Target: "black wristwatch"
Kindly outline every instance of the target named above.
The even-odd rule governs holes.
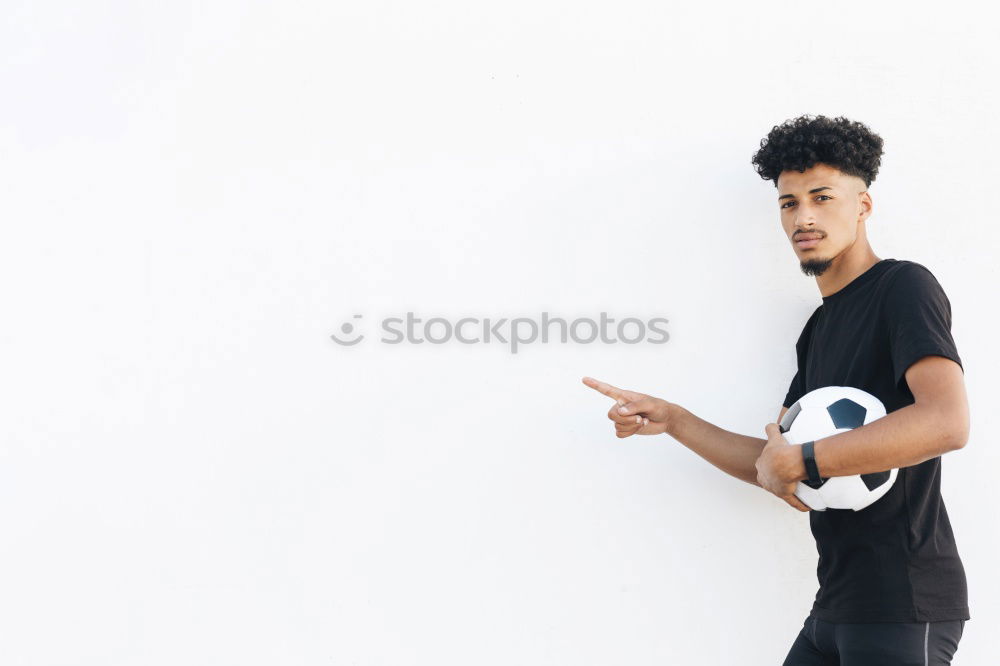
[[[809,441],[802,444],[802,451],[806,472],[808,476],[807,480],[803,481],[807,486],[817,489],[824,483],[825,479],[822,479],[819,473],[814,454],[814,441]]]

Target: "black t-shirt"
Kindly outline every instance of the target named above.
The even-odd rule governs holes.
[[[809,512],[811,529],[817,543],[819,589],[810,615],[827,622],[925,622],[969,618],[966,577],[940,489],[941,456],[899,470],[895,483],[883,497],[861,511],[829,509]],[[884,258],[837,292],[825,297],[806,323],[796,345],[798,367],[783,404],[789,408],[806,392],[829,385],[858,387],[881,400],[888,414],[915,402],[904,377],[909,366],[927,355],[945,356],[962,366],[951,332],[951,306],[935,276],[920,263]]]

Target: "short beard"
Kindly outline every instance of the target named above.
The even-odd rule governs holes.
[[[800,262],[800,267],[803,273],[808,276],[821,276],[832,264],[834,259],[811,259]]]

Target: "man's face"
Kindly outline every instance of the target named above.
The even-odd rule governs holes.
[[[819,163],[801,173],[793,170],[782,171],[777,181],[778,201],[781,223],[799,259],[801,270],[807,275],[822,275],[838,256],[850,249],[858,238],[861,223],[871,212],[871,199],[861,178],[850,176],[829,165]]]

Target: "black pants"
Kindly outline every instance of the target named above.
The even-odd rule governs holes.
[[[948,666],[957,650],[964,628],[965,620],[912,623],[829,623],[809,616],[781,666]]]

